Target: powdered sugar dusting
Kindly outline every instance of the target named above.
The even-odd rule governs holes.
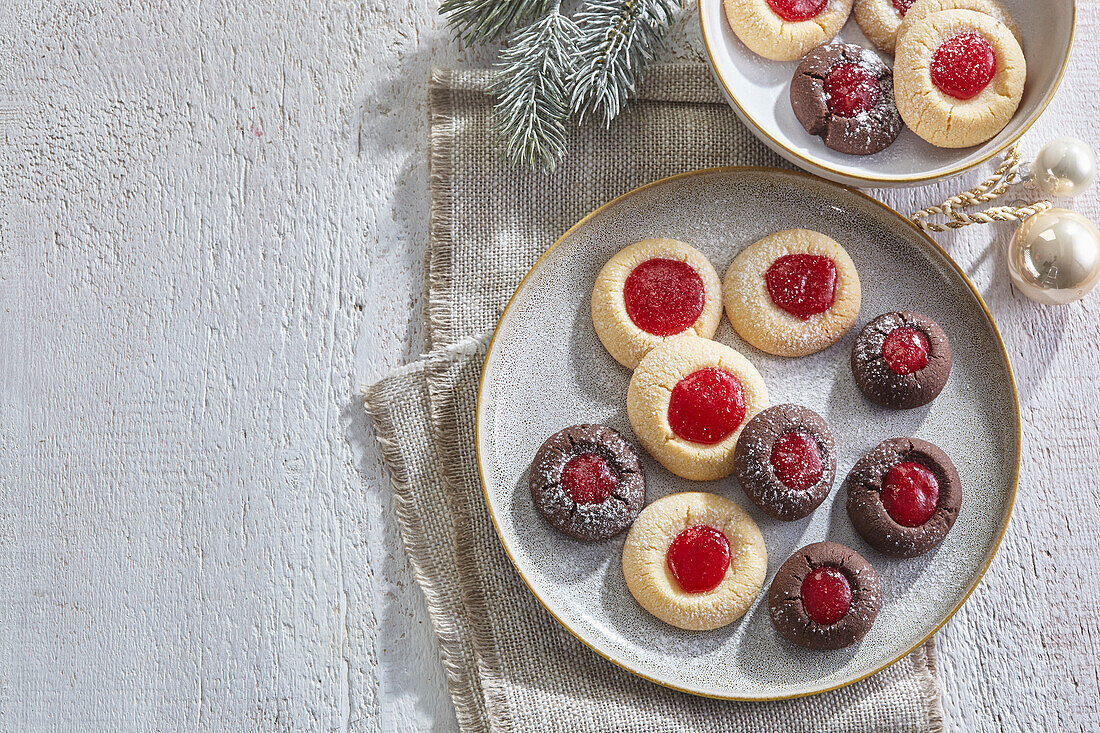
[[[858,339],[854,347],[858,359],[865,361],[871,361],[882,358],[884,342],[887,334],[907,323],[896,313],[889,313],[876,318],[871,326],[867,331],[865,339]]]
[[[893,76],[890,69],[875,52],[867,48],[851,44],[833,43],[810,52],[797,69],[792,85],[792,99],[818,93],[823,94],[826,108],[819,108],[803,103],[795,109],[807,131],[821,136],[826,146],[841,152],[855,154],[875,154],[890,146],[900,133],[903,124],[895,103]],[[835,112],[834,98],[830,92],[834,75],[848,69],[854,64],[877,79],[878,98],[870,108],[861,110],[853,116],[846,116],[843,107]],[[807,73],[817,79],[817,74],[823,74],[822,81],[816,84],[806,78]],[[842,89],[852,89],[850,80],[847,87],[841,81]],[[827,73],[822,67],[829,63]],[[824,121],[818,117],[822,114],[826,115]]]
[[[863,327],[853,347],[852,364],[856,380],[870,400],[891,408],[906,409],[922,406],[935,399],[950,376],[952,365],[950,342],[938,325],[920,314],[911,312],[892,312],[875,317]],[[919,370],[908,373],[895,373],[886,360],[884,349],[888,336],[902,326],[915,328],[926,336],[929,349],[925,366]]]
[[[788,520],[804,516],[818,506],[831,490],[834,482],[836,465],[835,442],[827,424],[816,413],[797,405],[778,405],[758,414],[746,428],[738,442],[735,466],[735,474],[747,494],[770,515],[781,519]],[[786,432],[802,432],[811,435],[819,449],[823,472],[817,483],[804,489],[791,489],[784,485],[777,476],[771,460],[771,452],[776,441]]]
[[[567,428],[551,436],[535,455],[531,470],[530,486],[534,501],[547,520],[563,531],[580,539],[602,540],[628,528],[643,506],[645,497],[645,483],[637,456],[633,449],[618,433],[601,425],[582,424]],[[612,494],[600,503],[579,503],[564,489],[562,477],[566,466],[573,457],[594,453],[603,457],[609,470],[615,474],[616,486]]]

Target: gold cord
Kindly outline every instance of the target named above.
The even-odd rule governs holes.
[[[912,214],[910,220],[924,231],[943,232],[971,225],[1003,221],[1018,221],[1054,207],[1050,201],[1039,201],[1022,207],[1006,206],[996,206],[968,214],[964,209],[992,201],[1004,194],[1019,177],[1020,157],[1018,146],[1014,144],[1008,151],[1003,162],[990,178],[970,190],[952,197],[940,205],[926,208]],[[940,224],[927,221],[927,217],[934,215],[947,217],[948,221]]]

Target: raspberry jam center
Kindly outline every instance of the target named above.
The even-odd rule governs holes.
[[[682,332],[692,326],[702,313],[705,302],[705,288],[702,278],[692,266],[682,261],[664,258],[654,258],[641,263],[629,274],[624,283],[623,297],[627,313],[633,323],[646,332],[659,336],[668,336]]]
[[[765,275],[765,283],[770,296],[775,305],[790,314],[804,320],[828,310],[834,302],[837,276],[836,266],[832,259],[824,255],[795,254],[781,256],[774,261]]]
[[[613,494],[617,484],[617,476],[603,456],[593,453],[585,453],[571,457],[562,469],[562,488],[573,501],[579,504],[601,504]]]
[[[809,618],[817,624],[828,625],[836,623],[845,617],[851,608],[852,592],[850,584],[845,574],[836,567],[824,566],[813,570],[802,583],[801,594],[803,605]]]
[[[827,74],[824,83],[825,98],[829,110],[832,114],[850,118],[874,108],[880,100],[881,93],[878,77],[865,67],[855,63],[845,63],[834,66]]]
[[[892,4],[901,16],[904,17],[910,8],[916,0],[892,0]]]
[[[936,87],[945,94],[960,100],[968,100],[978,95],[992,81],[997,69],[996,57],[993,47],[983,35],[973,31],[968,31],[956,35],[943,42],[934,52],[930,67],[931,80]]]
[[[818,483],[823,473],[823,463],[820,448],[815,438],[805,431],[791,431],[781,435],[773,445],[770,456],[770,461],[777,478],[787,488],[798,491],[807,489]]]
[[[707,367],[690,374],[679,381],[672,390],[668,411],[669,424],[675,435],[690,442],[710,445],[719,443],[735,431],[744,419],[746,410],[743,385],[734,374],[716,367]]]
[[[707,525],[693,525],[681,531],[674,539],[667,550],[666,557],[667,566],[682,590],[688,593],[700,593],[712,590],[720,584],[729,566],[731,555],[729,541],[723,533],[716,529]]]
[[[888,366],[893,372],[903,375],[919,371],[927,366],[929,359],[930,346],[929,339],[923,331],[907,326],[902,326],[891,331],[884,340],[883,347],[883,354]]]
[[[815,17],[828,5],[828,0],[766,0],[769,7],[784,20],[790,22],[801,22]]]
[[[927,467],[917,462],[901,462],[891,467],[885,475],[881,497],[885,509],[892,519],[902,526],[911,527],[921,526],[933,516],[937,507],[939,496],[939,485],[934,473]]]

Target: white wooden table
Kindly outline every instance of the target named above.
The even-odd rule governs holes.
[[[391,518],[386,480],[355,391],[423,351],[423,246],[427,239],[426,82],[430,67],[486,64],[448,39],[431,0],[201,0],[196,3],[109,0],[7,1],[0,12],[0,730],[445,730],[455,725],[424,609]],[[955,730],[1098,729],[1100,615],[1097,536],[1100,295],[1061,310],[1037,307],[1010,291],[1001,254],[1012,227],[970,229],[942,239],[979,285],[1004,332],[1016,368],[1025,424],[1025,459],[1019,499],[1007,542],[981,587],[939,636],[947,713]],[[1029,153],[1054,134],[1074,134],[1100,144],[1100,9],[1083,1],[1079,42],[1064,90],[1024,145]],[[955,185],[884,193],[884,200],[903,211],[941,200]],[[1094,192],[1075,206],[1100,221],[1100,197]]]

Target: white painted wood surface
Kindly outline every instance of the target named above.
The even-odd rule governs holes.
[[[135,0],[8,0],[0,18],[0,730],[446,730],[455,726],[426,615],[394,527],[382,467],[354,392],[423,351],[423,254],[427,237],[426,82],[430,66],[485,65],[449,40],[430,0],[384,3],[354,0],[205,0],[185,4]],[[1036,307],[1010,291],[1000,254],[1012,227],[969,229],[941,239],[979,284],[1004,332],[1017,372],[1025,423],[1025,460],[1017,509],[1003,551],[974,597],[940,635],[945,700],[953,729],[1098,729],[1099,553],[1097,546],[1098,295],[1062,310]],[[1024,146],[1031,153],[1048,137],[1068,132],[1100,144],[1099,9],[1085,2],[1074,63],[1059,98]],[[954,192],[944,185],[883,194],[894,207],[908,211]],[[1100,198],[1095,191],[1075,206],[1100,221]],[[680,55],[690,55],[690,27],[677,38]]]

